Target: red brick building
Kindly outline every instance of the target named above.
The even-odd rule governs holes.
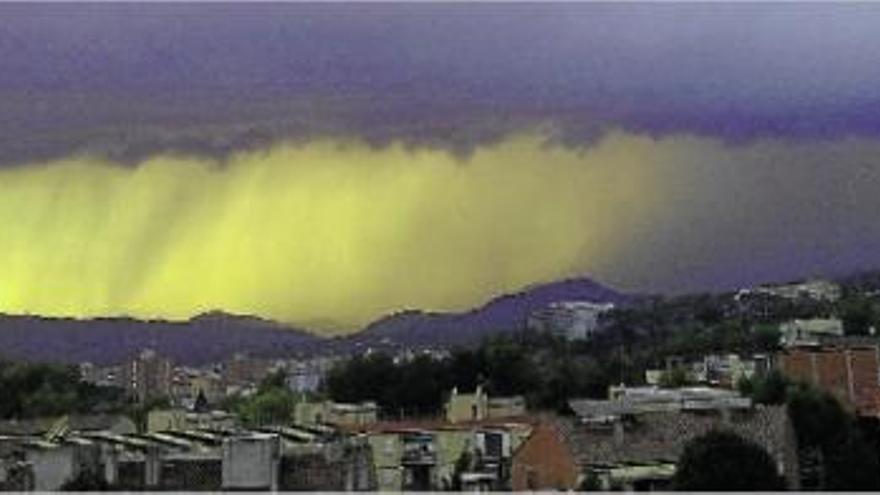
[[[777,356],[778,367],[783,374],[793,380],[809,383],[833,395],[848,409],[861,416],[880,416],[880,346],[876,343],[841,343],[817,346],[788,348]]]
[[[565,442],[563,437],[552,423],[541,422],[535,425],[531,435],[519,448],[513,456],[511,479],[511,483],[513,491],[552,490],[568,490],[577,489],[580,470],[571,451]]]

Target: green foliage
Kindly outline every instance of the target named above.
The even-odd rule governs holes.
[[[752,329],[752,339],[755,352],[771,352],[775,351],[779,344],[781,334],[778,325],[774,324],[757,324]]]
[[[81,382],[76,367],[56,365],[0,362],[0,389],[4,398],[0,403],[0,418],[27,418],[97,411],[108,412],[120,411],[125,405],[124,392],[119,389],[97,386]]]
[[[259,392],[242,403],[238,411],[244,424],[251,427],[270,425],[286,425],[292,423],[297,401],[295,394],[281,388],[273,388]]]
[[[777,405],[785,403],[789,386],[788,380],[777,370],[772,370],[764,375],[753,377],[751,388],[751,395],[755,403]]]
[[[293,420],[297,402],[302,398],[297,394],[291,392],[286,386],[284,373],[279,371],[268,375],[259,385],[255,394],[247,397],[235,396],[226,398],[220,406],[236,413],[244,424],[249,427],[256,427],[270,425],[289,425]]]
[[[805,384],[791,384],[775,369],[766,375],[742,380],[738,384],[740,391],[751,396],[757,404],[787,404],[788,412],[796,434],[799,447],[806,450],[817,449],[821,453],[823,477],[820,488],[839,490],[877,490],[880,486],[880,465],[876,451],[864,437],[854,417],[844,409],[834,397]]]
[[[578,491],[583,492],[594,492],[601,491],[602,488],[601,483],[599,478],[594,472],[590,471],[585,475],[578,488]]]
[[[596,361],[582,356],[567,354],[563,354],[554,359],[548,358],[537,371],[535,376],[541,384],[527,394],[528,402],[538,408],[563,412],[567,410],[567,403],[570,398],[579,397],[601,397],[607,394],[608,385],[611,381],[611,371]]]
[[[869,299],[858,295],[854,295],[843,299],[839,303],[838,308],[844,329],[845,335],[868,335],[871,327],[878,325],[878,312],[875,308],[874,303]]]
[[[735,385],[738,391],[742,396],[754,398],[754,379],[743,375],[740,376]]]
[[[267,375],[260,383],[258,387],[258,392],[265,392],[273,389],[286,388],[286,373],[282,370],[277,370]]]
[[[880,464],[876,450],[866,441],[853,416],[846,411],[834,397],[807,386],[802,385],[791,389],[788,401],[789,411],[797,436],[799,445],[803,448],[817,448],[822,453],[824,477],[822,488],[830,490],[880,490]]]
[[[475,350],[456,350],[446,359],[436,359],[420,356],[408,362],[394,363],[390,357],[380,354],[354,358],[333,368],[328,375],[325,385],[327,394],[334,400],[345,402],[376,401],[385,415],[391,417],[439,414],[450,390],[456,386],[461,392],[472,391],[480,383],[491,396],[524,395],[530,407],[561,411],[566,410],[568,399],[574,397],[604,397],[612,380],[619,380],[622,372],[625,378],[641,378],[641,374],[627,358],[616,355],[607,359],[594,359],[585,353],[576,353],[573,346],[559,339],[524,333],[489,339]]]
[[[677,366],[663,372],[659,379],[659,386],[665,388],[677,388],[693,384],[693,382],[684,368]]]
[[[785,489],[785,481],[777,472],[773,458],[760,446],[732,433],[717,431],[713,431],[694,439],[687,444],[678,464],[673,483],[676,490],[693,491],[773,491]]]
[[[135,402],[128,404],[126,408],[122,411],[134,422],[137,430],[144,433],[147,429],[148,418],[149,412],[155,409],[166,409],[170,407],[170,400],[166,397],[157,397],[142,403]]]
[[[332,369],[328,375],[325,385],[329,396],[337,401],[346,402],[376,401],[386,415],[393,416],[402,414],[413,415],[432,414],[439,411],[451,383],[449,370],[446,362],[437,361],[425,356],[421,356],[407,363],[395,364],[389,356],[382,354],[374,354],[366,357],[356,357]],[[471,381],[476,379],[468,377]]]

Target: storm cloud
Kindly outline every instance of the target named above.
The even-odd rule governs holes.
[[[0,219],[0,311],[79,316],[122,314],[184,318],[209,309],[245,312],[347,332],[389,311],[405,308],[460,310],[531,283],[584,274],[627,290],[675,292],[726,288],[766,281],[845,272],[880,265],[880,225],[877,220],[880,175],[880,6],[868,4],[420,4],[0,4]]]
[[[81,151],[101,152],[113,159],[131,163],[160,151],[194,152],[215,156],[283,140],[341,136],[362,138],[380,147],[398,139],[416,145],[448,148],[462,153],[511,133],[551,123],[564,144],[589,145],[604,133],[617,129],[656,136],[686,133],[737,143],[763,138],[794,139],[833,139],[851,136],[876,136],[880,128],[879,7],[861,4],[492,4],[263,4],[249,5],[185,4],[8,4],[0,6],[0,162],[19,163]]]

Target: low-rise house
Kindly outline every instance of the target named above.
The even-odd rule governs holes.
[[[623,415],[657,411],[710,410],[742,409],[752,407],[751,399],[732,390],[699,386],[668,389],[652,386],[629,387],[625,386],[611,386],[609,390],[609,400],[578,399],[570,401],[569,405],[582,420],[600,420],[607,416],[617,417]]]
[[[489,397],[487,405],[487,419],[499,419],[517,417],[523,417],[527,412],[525,398],[521,396],[516,396],[512,397]]]
[[[470,421],[480,421],[488,419],[498,419],[520,417],[526,415],[526,405],[525,400],[522,396],[506,397],[490,397],[479,384],[474,393],[461,393],[454,387],[444,407],[446,419],[451,423]]]
[[[361,425],[375,423],[378,419],[378,405],[371,401],[359,403],[340,403],[328,400],[315,402],[309,401],[301,401],[295,405],[294,420],[296,424]]]
[[[474,487],[490,484],[494,490],[509,488],[510,468],[513,452],[528,435],[531,428],[531,419],[522,419],[510,422],[492,420],[452,423],[441,420],[427,420],[384,422],[353,428],[349,430],[364,435],[372,447],[378,488],[382,491],[421,490],[446,490],[463,481],[462,473]],[[460,462],[465,454],[471,461],[469,468],[461,471]]]
[[[323,381],[324,371],[316,366],[299,363],[288,367],[285,381],[287,386],[291,391],[299,393],[316,392]]]
[[[90,362],[84,362],[79,365],[80,375],[80,379],[84,382],[100,386],[124,388],[124,384],[122,378],[122,365],[113,365],[100,367]]]
[[[780,345],[783,347],[806,346],[811,345],[821,345],[824,339],[844,336],[844,330],[842,321],[838,318],[815,318],[811,319],[797,319],[783,323],[780,327]]]
[[[620,390],[608,401],[572,400],[570,404],[576,418],[559,418],[557,425],[579,468],[581,477],[592,476],[605,489],[643,489],[666,488],[675,472],[675,466],[687,442],[712,430],[730,431],[760,445],[776,460],[779,471],[793,489],[799,487],[797,447],[794,433],[785,407],[756,405],[731,391],[700,388],[673,390],[654,390],[645,388]]]
[[[682,360],[668,359],[665,369],[650,369],[645,371],[645,380],[648,385],[662,385],[664,377],[676,370],[684,374],[684,378],[689,382],[733,389],[742,378],[751,378],[757,374],[765,373],[771,369],[771,357],[760,353],[749,357],[742,357],[737,354],[722,354],[720,355],[708,355],[698,360],[686,362]]]
[[[466,393],[460,393],[457,387],[452,390],[449,398],[445,406],[446,419],[452,423],[467,421],[475,421],[485,419],[488,415],[488,396],[484,391],[481,386],[478,385],[474,393],[470,394]]]
[[[455,462],[469,446],[469,434],[461,430],[438,430],[423,429],[406,425],[385,424],[378,428],[371,428],[364,432],[372,448],[379,491],[424,490],[437,490],[451,487]]]
[[[222,381],[225,389],[237,390],[258,384],[278,367],[272,360],[250,356],[245,353],[237,353],[223,364]]]
[[[64,483],[76,477],[84,471],[99,472],[98,446],[86,440],[76,443],[57,443],[37,440],[23,443],[24,459],[32,471],[33,475],[33,486],[29,488],[35,491],[58,491]]]
[[[766,285],[748,289],[743,289],[738,292],[736,297],[739,299],[754,294],[760,294],[773,296],[788,299],[794,299],[807,298],[819,301],[835,302],[841,298],[842,294],[842,290],[839,284],[828,280],[818,279],[787,284],[771,285]]]

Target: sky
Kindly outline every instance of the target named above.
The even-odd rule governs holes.
[[[641,3],[83,4],[0,4],[0,312],[82,317],[116,315],[183,319],[210,309],[252,314],[326,331],[352,331],[392,310],[462,310],[534,283],[584,275],[625,291],[676,293],[734,288],[769,281],[840,274],[880,266],[880,59],[880,5],[800,3]]]

